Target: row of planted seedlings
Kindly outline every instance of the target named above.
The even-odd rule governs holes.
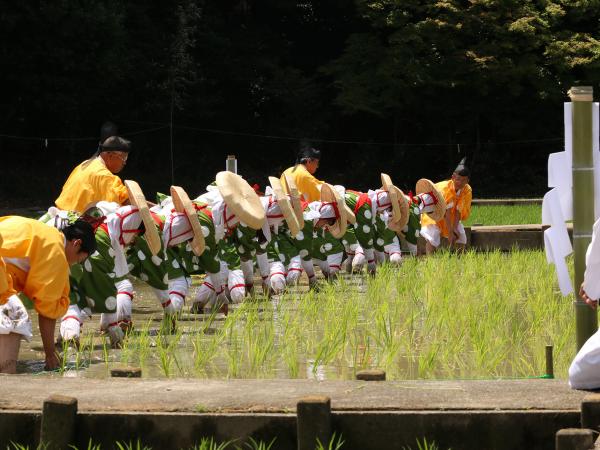
[[[571,298],[562,298],[556,289],[552,266],[547,265],[542,251],[514,251],[510,253],[467,253],[460,255],[444,252],[425,258],[406,258],[401,267],[381,266],[375,277],[347,275],[332,283],[323,283],[318,291],[291,290],[281,297],[268,300],[262,297],[248,300],[232,309],[228,316],[183,314],[179,319],[176,334],[161,334],[159,314],[139,323],[120,350],[111,350],[91,334],[86,336],[76,356],[79,366],[97,362],[95,373],[105,376],[114,364],[140,365],[147,376],[219,378],[292,378],[353,379],[357,371],[368,368],[384,368],[389,379],[436,379],[525,377],[543,375],[545,367],[545,345],[552,344],[555,350],[555,374],[564,377],[573,352],[574,325]]]

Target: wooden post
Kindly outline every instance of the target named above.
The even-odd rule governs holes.
[[[589,86],[574,87],[568,92],[572,102],[573,151],[572,160],[573,188],[573,233],[574,265],[575,273],[574,277],[576,325],[577,349],[579,350],[587,340],[597,329],[597,312],[588,307],[578,294],[579,288],[583,281],[585,269],[585,257],[587,248],[590,243],[595,216],[594,211],[594,184],[592,108],[593,94],[593,88]]]
[[[545,353],[546,359],[546,371],[545,376],[548,378],[554,378],[553,365],[553,346],[551,345],[546,345],[546,349]]]
[[[77,411],[77,399],[59,395],[54,395],[45,400],[43,406],[40,441],[43,447],[48,450],[63,450],[69,448],[69,444],[74,444],[75,432],[75,426]]]
[[[590,450],[594,449],[594,432],[590,429],[583,429],[571,428],[569,429],[562,429],[557,432],[555,438],[555,450]]]
[[[297,404],[297,434],[298,450],[314,450],[317,445],[317,439],[320,441],[324,448],[328,448],[332,436],[331,425],[331,402],[329,397],[319,396],[302,398]]]

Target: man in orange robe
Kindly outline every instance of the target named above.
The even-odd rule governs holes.
[[[55,203],[58,208],[62,210],[82,213],[100,201],[116,202],[120,205],[128,204],[128,195],[127,190],[122,181],[116,174],[122,171],[127,161],[131,146],[129,141],[117,136],[110,136],[101,141],[97,154],[83,162],[74,169],[65,183],[61,193]]]
[[[305,145],[300,151],[295,165],[285,170],[280,178],[283,189],[287,192],[287,184],[285,181],[285,175],[291,176],[295,181],[298,191],[306,202],[320,201],[321,197],[320,192],[320,187],[324,182],[314,177],[314,174],[318,168],[321,155],[321,151]]]
[[[435,184],[436,188],[443,194],[446,204],[446,213],[443,219],[437,222],[433,220],[426,214],[421,216],[421,228],[420,235],[424,237],[426,241],[426,253],[431,255],[439,246],[441,241],[441,237],[447,238],[449,243],[450,247],[455,246],[458,250],[463,250],[467,242],[464,228],[461,222],[467,219],[471,213],[472,190],[469,184],[470,176],[470,171],[466,165],[466,158],[463,158],[454,171],[450,180],[443,181]]]

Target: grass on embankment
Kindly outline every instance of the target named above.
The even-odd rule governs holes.
[[[541,224],[542,220],[541,205],[473,205],[470,217],[464,223],[465,226],[472,226],[473,224],[486,225],[510,225],[533,224]]]

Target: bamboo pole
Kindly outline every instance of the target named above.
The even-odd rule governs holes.
[[[591,238],[595,215],[594,210],[594,181],[592,133],[592,111],[593,89],[590,85],[581,87],[574,87],[568,92],[572,102],[573,146],[572,163],[573,185],[573,229],[575,302],[577,349],[579,350],[587,340],[597,329],[597,316],[596,311],[587,306],[579,295],[579,288],[583,281],[585,269],[585,256]]]

